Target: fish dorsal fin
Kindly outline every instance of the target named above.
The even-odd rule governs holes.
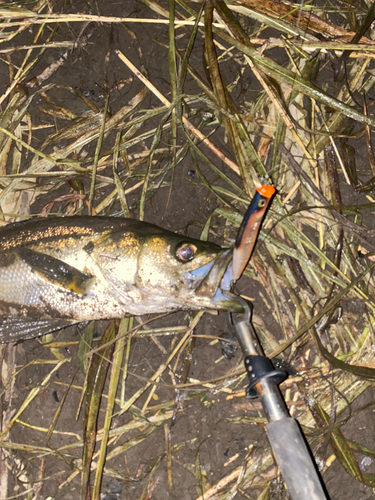
[[[20,258],[26,262],[33,270],[36,273],[46,281],[56,286],[59,286],[75,293],[82,295],[86,294],[89,287],[95,279],[93,276],[89,275],[58,259],[47,254],[37,252],[27,248],[18,248],[17,252]]]
[[[0,343],[16,342],[19,340],[31,339],[45,334],[60,330],[67,326],[75,324],[77,321],[58,318],[59,319],[34,320],[30,320],[26,318],[22,318],[9,316],[5,316],[0,319]]]

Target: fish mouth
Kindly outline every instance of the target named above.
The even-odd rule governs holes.
[[[231,293],[233,279],[232,278],[233,273],[232,268],[233,262],[233,249],[222,250],[212,262],[195,271],[196,277],[201,276],[202,280],[195,290],[195,296],[204,298],[209,300],[209,307],[216,310],[221,309],[233,312],[243,312],[243,307],[235,294]]]

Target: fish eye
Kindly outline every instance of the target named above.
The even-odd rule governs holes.
[[[197,247],[191,243],[186,243],[187,242],[180,244],[180,245],[176,250],[176,257],[182,262],[187,262],[193,259],[197,250]]]
[[[265,199],[261,199],[258,203],[258,208],[262,208],[266,205],[266,201]]]

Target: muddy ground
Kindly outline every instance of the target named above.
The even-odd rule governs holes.
[[[103,500],[127,499],[190,500],[198,498],[208,484],[213,485],[247,460],[254,449],[260,457],[269,450],[261,407],[244,399],[227,400],[225,392],[212,393],[209,389],[200,386],[181,391],[172,426],[170,418],[130,450],[108,461],[101,491]],[[109,88],[109,111],[112,115],[144,87],[116,56],[115,50],[120,50],[138,67],[146,67],[149,80],[169,99],[170,93],[167,51],[168,35],[166,25],[90,23],[59,24],[54,41],[75,41],[75,47],[68,50],[61,63],[64,48],[47,50],[27,77],[29,82],[56,61],[61,61],[60,66],[47,81],[56,87],[47,94],[56,103],[69,109],[77,116],[88,111],[88,106],[65,87],[76,89],[102,111]],[[78,363],[78,342],[80,334],[75,327],[54,335],[60,341],[73,342],[62,350],[68,361],[59,368],[36,398],[18,418],[23,422],[14,425],[9,439],[14,443],[25,443],[19,450],[3,450],[9,469],[7,498],[29,498],[67,500],[80,498],[80,478],[71,476],[80,464],[81,448],[73,447],[82,434],[84,410],[77,416],[84,377]],[[218,204],[217,198],[199,182],[195,166],[187,155],[174,171],[168,173],[162,186],[148,194],[144,219],[171,230],[199,237],[202,227]],[[204,336],[218,336],[226,331],[225,314],[217,316],[205,315],[194,332],[198,335],[192,357],[189,377],[198,380],[210,380],[230,373],[241,366],[242,358],[239,350],[231,360],[222,358],[221,345]],[[31,388],[37,387],[51,369],[49,362],[55,359],[49,350],[42,347],[39,338],[3,348],[4,358],[9,360],[14,352],[16,367],[30,363],[16,378],[11,400],[3,395],[3,415],[9,416],[19,407]],[[137,336],[133,341],[129,360],[126,396],[130,397],[144,383],[131,374],[151,377],[166,357],[177,335],[157,336],[157,342],[148,337]],[[349,438],[374,450],[373,390],[369,389],[356,401],[352,411],[354,415],[341,430]],[[331,500],[364,500],[375,498],[371,488],[354,479],[336,460],[323,476]],[[135,1],[113,2],[61,2],[60,12],[99,14],[105,16],[150,17],[154,15],[143,3]],[[240,286],[242,292],[253,299],[257,317],[278,335],[279,329],[262,298],[259,282],[244,278]],[[51,124],[61,128],[62,124],[40,110],[47,105],[40,95],[30,105],[33,125]],[[171,376],[165,372],[150,407],[175,399]],[[37,215],[54,197],[71,193],[71,186],[66,181],[58,190],[34,199],[29,212]],[[258,482],[237,493],[238,500],[260,498],[270,473],[266,470],[259,475]],[[260,90],[248,68],[240,78],[248,102],[254,99]],[[154,327],[187,325],[190,317],[183,313],[175,313],[155,323]],[[51,440],[46,443],[46,432],[72,379],[74,385],[69,391]],[[202,39],[200,35],[190,61],[204,75],[202,56]],[[288,497],[280,477],[270,487],[270,498],[281,499]],[[139,189],[127,199],[131,216],[139,218]],[[0,64],[0,95],[5,92],[9,84],[5,57]],[[169,484],[166,452],[169,432],[171,446],[182,445],[172,453],[172,479]],[[215,143],[229,158],[234,158],[220,130],[215,136]],[[224,81],[229,82],[235,78],[235,66],[228,61],[222,68]],[[130,412],[114,417],[112,427],[116,428],[133,421]],[[323,464],[331,454],[325,444],[314,450]],[[197,92],[196,83],[189,76],[183,90],[189,95]],[[30,27],[16,43],[29,43],[36,30]],[[197,160],[208,180],[219,182],[215,175]],[[121,438],[123,443],[139,436],[141,431],[133,430]],[[49,132],[42,129],[34,134],[41,145]],[[109,194],[108,186],[96,193],[96,203]],[[48,453],[45,447],[55,450],[70,442],[71,448],[58,453]],[[160,105],[150,94],[146,102],[149,109]],[[21,53],[11,54],[13,65],[21,62]],[[243,98],[238,85],[233,97],[237,103]],[[140,410],[147,398],[143,395],[134,405]],[[373,471],[370,458],[362,467],[367,472]],[[96,330],[98,338],[106,326],[98,323]],[[119,213],[120,207],[117,203],[108,212]],[[355,411],[367,404],[368,408],[356,416]],[[164,146],[169,147],[171,139],[166,133]],[[57,202],[52,210],[54,214],[63,204]],[[89,190],[89,179],[82,178],[85,188]],[[95,146],[92,142],[88,154],[93,156]],[[187,41],[181,31],[181,47]],[[106,136],[103,148],[113,140]],[[39,449],[35,451],[26,448],[26,443]],[[32,488],[34,493],[24,494],[25,488]],[[228,171],[235,183],[239,177]],[[218,162],[214,155],[207,153],[213,162]],[[27,91],[31,94],[37,90],[30,86]],[[298,404],[306,404],[302,394]],[[250,423],[244,419],[248,416],[254,417]],[[103,420],[103,411],[99,419],[99,428]],[[298,389],[305,393],[304,383]],[[153,122],[155,127],[159,120],[157,116]]]

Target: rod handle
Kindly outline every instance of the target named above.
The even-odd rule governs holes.
[[[285,418],[268,423],[267,428],[267,433],[277,462],[292,499],[293,500],[328,500],[323,488],[314,460],[310,453],[301,430],[296,420],[292,418]]]

